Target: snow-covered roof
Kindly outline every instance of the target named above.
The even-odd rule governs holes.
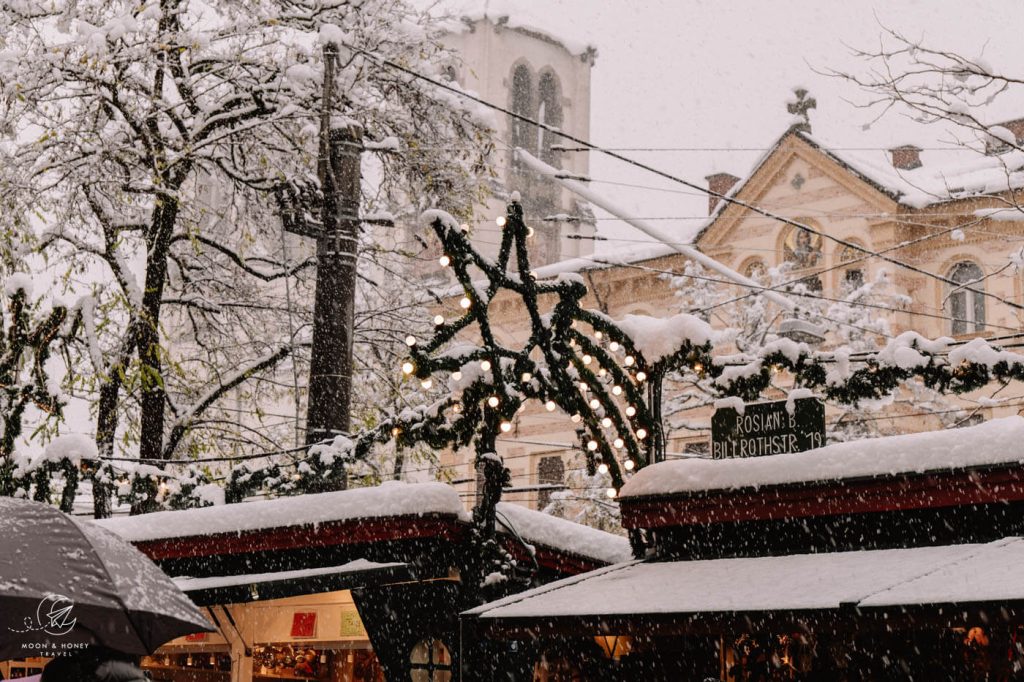
[[[989,543],[900,549],[670,562],[629,562],[568,578],[484,605],[466,612],[484,618],[536,618],[577,616],[611,616],[836,609],[842,605],[875,606],[975,602],[1024,599],[1024,571],[1019,570],[1024,554],[1024,538],[1012,537]]]
[[[247,585],[257,585],[263,583],[294,580],[319,576],[332,576],[353,575],[371,571],[404,567],[406,563],[383,563],[373,562],[363,559],[358,559],[339,566],[323,567],[255,574],[230,575],[196,578],[184,576],[172,578],[175,585],[184,592],[189,592]]]
[[[516,504],[502,502],[497,505],[498,521],[501,526],[511,529],[527,543],[541,545],[605,563],[617,563],[629,560],[632,555],[629,543],[626,538],[543,513],[531,510]]]
[[[465,521],[469,518],[455,489],[444,483],[417,483],[387,482],[379,486],[194,509],[158,512],[135,516],[102,520],[94,522],[126,539],[134,542],[238,532],[339,521],[398,516],[449,515]]]
[[[997,464],[1024,463],[1024,417],[1013,416],[993,420],[972,427],[851,441],[802,452],[747,458],[717,459],[690,459],[661,462],[642,469],[628,481],[621,491],[621,498],[777,485],[832,480],[920,473]]]
[[[552,17],[548,14],[536,14],[526,5],[509,0],[449,0],[443,7],[451,15],[458,18],[461,22],[449,22],[445,27],[451,31],[467,30],[467,24],[483,20],[489,20],[495,24],[523,32],[561,46],[572,55],[577,56],[597,53],[594,44],[586,36],[581,34],[583,27],[570,19],[561,26],[552,26]]]

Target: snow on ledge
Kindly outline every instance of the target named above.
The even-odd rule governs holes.
[[[760,457],[712,460],[692,459],[663,462],[646,467],[630,479],[621,491],[620,498],[754,487],[864,477],[920,473],[940,470],[1008,463],[1024,463],[1024,417],[1012,416],[993,420],[977,426],[847,442],[808,451]]]
[[[406,563],[378,563],[362,559],[358,559],[339,566],[335,566],[255,574],[232,575],[197,578],[182,576],[171,578],[176,586],[184,592],[196,592],[196,591],[308,578],[318,576],[326,576],[356,574],[369,571],[403,567]]]
[[[176,511],[166,511],[128,517],[100,520],[95,523],[129,541],[133,542],[250,531],[272,528],[395,516],[449,515],[465,521],[469,520],[456,490],[447,484],[387,482],[380,486],[259,501]]]
[[[612,564],[630,560],[632,556],[630,545],[626,538],[547,514],[529,509],[513,503],[502,502],[497,505],[499,528],[511,525],[513,530],[528,544],[536,544],[606,563]]]

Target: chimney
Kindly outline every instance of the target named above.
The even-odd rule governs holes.
[[[1012,136],[1014,144],[1019,147],[1024,143],[1024,118],[1018,118],[993,125],[989,128],[990,134],[986,142],[986,154],[991,155],[997,155],[1005,152],[1013,148],[1008,139]],[[1004,129],[997,132],[998,128]]]
[[[912,170],[921,167],[922,163],[920,157],[921,148],[911,145],[904,145],[887,150],[890,152],[894,168],[901,170]]]
[[[716,173],[705,177],[708,183],[708,189],[713,192],[719,195],[726,195],[740,179],[728,173]],[[708,211],[709,215],[713,214],[720,201],[719,197],[714,195],[709,195],[709,200]]]

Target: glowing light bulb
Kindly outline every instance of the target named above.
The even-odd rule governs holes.
[[[397,437],[401,432],[401,429],[397,427],[394,427],[391,432],[393,437]]]
[[[573,415],[572,414],[571,421],[574,423],[579,423],[582,418],[578,413]]]
[[[454,413],[458,414],[462,413],[463,409],[461,404],[460,403],[456,403],[452,408]]]
[[[460,306],[464,309],[469,309],[472,304],[470,297],[463,296],[460,301]]]
[[[439,326],[443,324],[445,320],[445,318],[441,315],[439,314],[434,317],[433,321],[435,325]]]
[[[556,406],[554,402],[549,400],[545,404],[545,406],[546,410],[550,412],[555,410]]]
[[[614,447],[618,449],[621,449],[624,445],[624,441],[620,438],[616,438],[613,443]]]
[[[621,394],[622,390],[621,386],[617,385],[614,385],[611,390],[613,394],[617,396]]]
[[[587,444],[587,449],[592,452],[597,450],[598,448],[598,444],[595,440],[590,440]]]
[[[602,368],[599,369],[598,374],[599,377],[604,377],[607,373],[606,369],[602,367]]]
[[[704,370],[703,365],[700,363],[695,363],[693,366],[694,372],[698,374],[702,374]]]
[[[487,402],[490,407],[495,408],[500,404],[500,399],[496,396],[491,396]]]
[[[585,382],[580,382],[579,387],[580,385],[580,390],[585,393],[589,391],[590,389],[589,385]]]
[[[534,236],[535,232],[534,228],[527,226],[526,231],[526,235],[529,239],[530,238]]]
[[[614,352],[619,350],[619,345],[616,341],[612,341],[609,345],[609,349]]]
[[[611,499],[616,497],[617,495],[617,491],[613,488],[607,488],[606,493],[607,497]]]
[[[505,421],[501,423],[500,427],[501,431],[506,433],[510,431],[513,425],[509,422]]]
[[[460,371],[456,371],[451,374],[451,378],[456,381],[460,381],[462,377],[462,373]]]
[[[647,433],[645,429],[641,428],[636,431],[636,435],[639,440],[643,440],[647,437]]]
[[[591,363],[593,358],[589,355],[583,355],[582,360],[583,364],[588,365]]]
[[[604,474],[608,473],[609,468],[608,468],[607,464],[606,464],[602,462],[597,468],[598,472],[602,474]]]
[[[628,459],[624,461],[624,467],[627,471],[631,471],[635,468],[635,464],[632,459]]]
[[[423,389],[428,389],[432,387],[432,380],[428,378],[421,381],[421,385]]]
[[[589,404],[592,409],[596,409],[600,406],[600,402],[595,398],[589,402]]]
[[[496,224],[500,227],[504,227],[507,221],[506,220],[505,216],[498,216],[495,220]]]
[[[626,356],[624,359],[624,364],[627,366],[631,366],[633,365],[635,360],[633,356]]]
[[[642,382],[646,380],[647,376],[646,373],[641,371],[636,374],[636,378],[638,382]]]
[[[417,341],[417,340],[414,336],[410,335],[405,338],[405,342],[407,346],[411,347],[416,345]]]
[[[525,383],[531,381],[532,379],[532,374],[528,372],[524,372],[521,377],[521,381]]]
[[[442,255],[439,259],[439,264],[443,267],[447,267],[451,262],[451,258],[447,255]]]
[[[603,333],[600,331],[595,331],[595,337],[597,340],[601,340],[603,337]]]
[[[415,368],[414,364],[410,361],[407,361],[402,364],[401,370],[402,369],[403,374],[408,375],[412,374],[414,372]]]
[[[490,370],[492,366],[490,361],[485,359],[480,362],[480,366],[481,370],[485,371],[489,371]]]
[[[612,421],[610,418],[606,417],[602,419],[601,423],[604,428],[608,428],[612,425]]]

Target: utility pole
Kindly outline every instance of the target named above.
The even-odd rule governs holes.
[[[362,129],[351,120],[337,126],[332,120],[337,54],[337,45],[329,44],[324,47],[324,70],[318,170],[322,200],[319,225],[305,219],[300,199],[293,192],[283,211],[285,231],[317,239],[317,270],[306,428],[306,445],[312,445],[349,432],[356,278],[361,180]]]

